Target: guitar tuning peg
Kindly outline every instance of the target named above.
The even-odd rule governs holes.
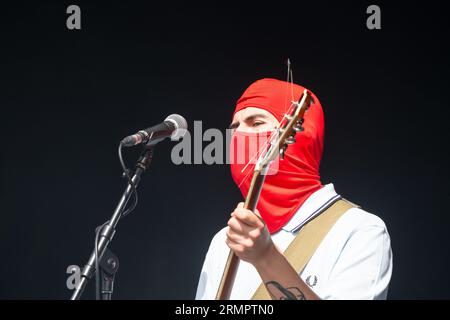
[[[293,128],[295,132],[298,132],[296,133],[304,131],[304,129],[301,124],[302,123],[298,123],[295,127],[294,125],[294,128]]]
[[[282,160],[284,159],[285,151],[286,153],[287,144],[284,144],[281,148],[279,154],[280,159]]]
[[[314,100],[311,96],[309,102],[307,105],[305,109],[305,111],[309,109],[314,102]]]
[[[287,144],[289,145],[295,143],[296,141],[295,137],[293,136],[286,138],[286,142],[285,140],[286,144]]]

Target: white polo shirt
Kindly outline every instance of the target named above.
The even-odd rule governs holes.
[[[337,221],[323,240],[300,276],[321,299],[386,299],[389,284],[392,272],[392,253],[390,243],[390,238],[384,223],[380,218],[359,208],[351,208]],[[214,299],[220,282],[228,255],[229,249],[225,242],[227,228],[223,228],[213,237],[202,268],[195,299]],[[314,216],[322,212],[323,207],[341,197],[335,192],[333,184],[328,184],[311,195],[286,225],[279,231],[271,236],[277,247],[284,251],[295,237],[304,223]],[[261,279],[257,271],[251,264],[241,260],[239,266],[230,299],[246,300],[251,298],[261,283]]]

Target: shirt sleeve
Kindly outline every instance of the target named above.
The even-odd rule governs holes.
[[[219,249],[218,246],[218,238],[221,232],[215,235],[211,242],[209,247],[202,267],[196,292],[195,300],[211,300],[215,299],[217,288],[218,286],[216,278],[216,273],[218,272],[216,263],[218,258],[215,255]]]
[[[211,296],[211,288],[210,290],[211,285],[209,280],[208,278],[208,274],[210,275],[211,274],[210,269],[211,271],[210,264],[210,257],[209,250],[205,258],[201,271],[198,283],[196,293],[195,300],[206,300],[211,299],[210,294]]]
[[[373,300],[376,299],[386,299],[389,284],[392,272],[392,252],[390,244],[390,238],[384,223],[380,225],[368,225],[358,228],[352,232],[345,244],[334,266],[331,271],[326,288],[321,294],[321,299]]]

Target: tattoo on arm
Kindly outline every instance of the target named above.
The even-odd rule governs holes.
[[[287,288],[275,281],[268,281],[270,282],[266,282],[266,287],[271,295],[275,298],[282,300],[306,300],[305,296],[301,290],[299,288],[295,287],[289,287]]]

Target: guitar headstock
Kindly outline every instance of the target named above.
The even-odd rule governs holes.
[[[309,107],[312,101],[311,93],[305,88],[298,102],[293,101],[289,109],[281,121],[279,126],[269,140],[270,145],[266,151],[262,153],[257,162],[254,170],[263,173],[267,170],[271,162],[275,160],[279,156],[282,160],[287,149],[291,143],[292,144],[296,142],[295,137],[296,134],[303,131],[304,114]]]

